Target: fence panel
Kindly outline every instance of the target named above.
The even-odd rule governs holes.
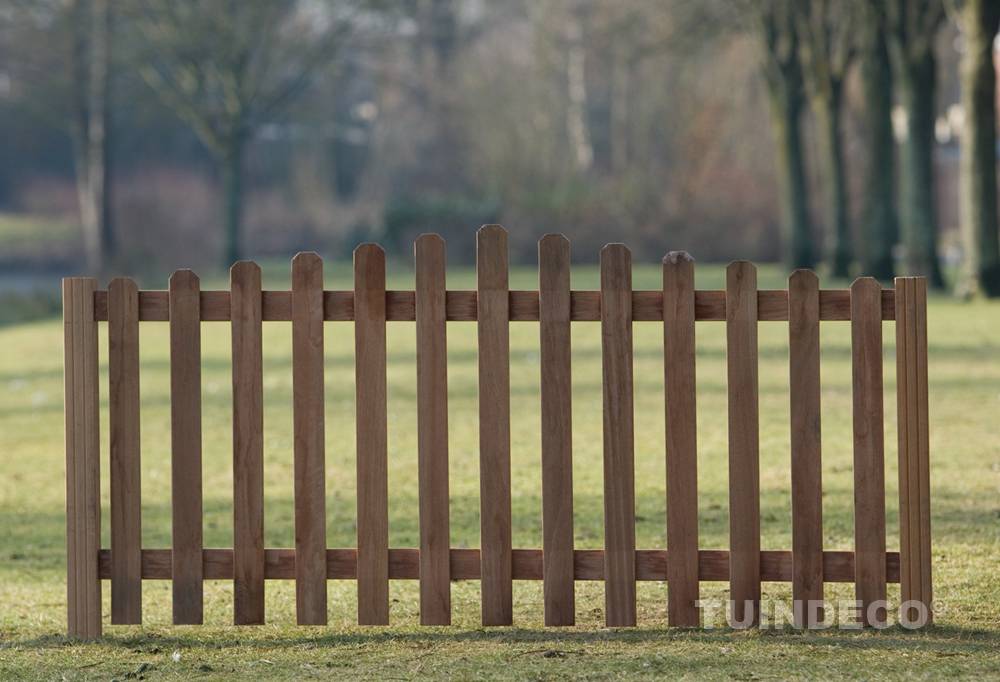
[[[795,272],[784,291],[758,290],[754,265],[740,261],[729,266],[725,291],[697,291],[691,257],[676,251],[664,259],[662,290],[632,291],[630,251],[621,244],[602,249],[600,291],[571,291],[569,241],[557,234],[539,241],[539,291],[510,291],[506,231],[486,225],[477,236],[477,290],[447,291],[444,241],[426,234],[415,242],[416,285],[413,291],[386,291],[385,254],[376,244],[355,251],[354,291],[323,291],[322,260],[314,253],[294,258],[290,291],[262,291],[260,267],[251,262],[236,263],[231,270],[231,291],[204,291],[191,271],[174,272],[167,291],[139,291],[130,280],[116,279],[103,292],[88,278],[64,279],[69,633],[91,639],[101,634],[101,579],[112,580],[112,623],[141,623],[141,580],[172,579],[174,623],[203,622],[203,580],[234,580],[234,622],[263,623],[265,579],[295,579],[297,622],[318,625],[327,622],[327,579],[351,579],[357,582],[359,623],[389,623],[388,580],[420,580],[422,624],[451,623],[451,580],[481,580],[483,624],[512,623],[512,580],[543,580],[546,625],[573,625],[575,580],[604,580],[607,626],[636,624],[636,581],[668,581],[667,619],[670,625],[698,626],[700,581],[729,581],[734,626],[759,623],[760,581],[791,582],[797,626],[813,626],[824,615],[807,602],[822,599],[824,583],[854,582],[866,626],[886,622],[885,609],[867,610],[886,595],[886,582],[901,582],[903,623],[929,622],[931,600],[926,285],[921,278],[898,278],[895,290],[883,291],[873,279],[859,279],[848,291],[821,290],[813,272]],[[851,321],[854,425],[855,549],[823,550],[820,417],[820,321]],[[698,548],[695,322],[726,321],[729,430],[730,550]],[[793,550],[760,551],[759,432],[757,322],[788,321]],[[324,321],[354,321],[358,492],[357,548],[326,548],[324,420]],[[139,322],[170,321],[172,549],[141,548],[139,485]],[[449,547],[447,325],[447,320],[478,322],[481,549]],[[202,321],[224,321],[232,325],[234,540],[232,549],[202,547],[201,336]],[[571,322],[601,321],[605,548],[573,549]],[[263,457],[262,322],[292,321],[295,514],[295,549],[263,547]],[[643,320],[663,324],[667,549],[636,549],[632,327]],[[420,548],[388,547],[386,322],[416,321]],[[540,322],[542,549],[511,548],[510,321]],[[900,552],[886,551],[882,386],[882,326],[895,319],[900,491]],[[111,549],[100,549],[99,427],[97,321],[109,322],[109,391],[111,471]]]

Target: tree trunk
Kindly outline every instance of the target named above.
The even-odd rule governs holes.
[[[961,140],[961,181],[960,212],[965,255],[962,289],[965,294],[982,293],[990,297],[1000,296],[1000,239],[998,223],[996,157],[996,76],[993,58],[993,45],[1000,20],[1000,5],[991,0],[966,0],[962,13],[961,20],[965,41],[965,51],[961,63],[962,97],[965,119]]]
[[[892,74],[887,40],[884,27],[875,25],[867,27],[871,32],[867,37],[861,62],[861,75],[865,106],[865,147],[867,151],[864,187],[863,232],[861,255],[864,273],[884,281],[892,280],[895,274],[893,250],[899,239],[899,226],[896,205],[895,174],[895,147],[891,117],[892,105]],[[878,17],[868,19],[874,23]]]
[[[902,146],[901,190],[902,200],[903,236],[907,274],[926,276],[931,287],[941,289],[944,285],[938,254],[937,225],[934,174],[934,102],[936,83],[936,61],[932,51],[928,50],[918,56],[912,56],[899,65],[898,80],[902,104],[906,114],[907,134]]]
[[[816,96],[814,107],[820,130],[822,154],[827,182],[828,203],[827,218],[829,220],[828,253],[829,262],[833,276],[841,278],[849,278],[852,256],[844,161],[841,140],[841,123],[842,89],[840,84],[834,84],[827,97]]]
[[[587,103],[588,99],[585,68],[585,49],[582,22],[574,8],[570,13],[565,27],[567,50],[567,69],[566,73],[568,98],[567,113],[567,128],[576,166],[579,171],[588,171],[592,167],[594,155],[587,118]]]
[[[245,142],[241,136],[236,136],[229,144],[226,152],[222,160],[222,172],[224,199],[225,238],[223,267],[227,269],[234,263],[243,257],[242,231],[243,197],[243,156]]]
[[[772,126],[777,148],[778,183],[782,238],[785,252],[785,263],[790,268],[814,268],[815,259],[808,208],[808,197],[801,131],[801,115],[803,104],[800,85],[784,83],[780,85],[772,85],[770,94]]]

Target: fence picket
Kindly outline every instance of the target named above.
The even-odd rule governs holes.
[[[358,622],[363,625],[386,625],[389,621],[388,571],[388,492],[386,374],[385,253],[377,244],[361,244],[354,251],[357,465],[358,600]]]
[[[486,225],[477,232],[477,286],[479,369],[479,420],[482,592],[482,625],[508,625],[512,623],[512,590],[510,420],[509,335],[508,254],[506,231],[500,225]]]
[[[68,636],[80,639],[94,639],[102,636],[101,585],[96,558],[101,544],[100,497],[100,447],[98,331],[94,311],[96,280],[92,278],[64,278],[63,285],[65,428],[66,457],[67,566]]]
[[[264,622],[264,588],[263,439],[262,349],[261,310],[261,270],[255,262],[241,261],[231,267],[231,306],[233,381],[234,523],[234,619],[236,624],[260,624]]]
[[[541,396],[541,448],[542,468],[544,617],[546,625],[559,626],[573,625],[575,621],[572,448],[570,295],[570,243],[562,234],[548,234],[538,242]]]
[[[172,535],[172,610],[174,624],[201,624],[203,620],[203,522],[201,386],[200,280],[191,270],[178,270],[169,279],[170,350]]]
[[[823,600],[821,442],[820,413],[820,369],[819,284],[816,274],[807,270],[797,270],[789,278],[789,334],[791,467],[793,547],[793,604],[794,622],[797,627],[815,627],[822,619],[822,614],[809,606],[809,602]]]
[[[697,466],[694,261],[687,252],[671,252],[663,259],[663,309],[665,412],[667,544],[669,552],[668,570],[668,623],[673,626],[696,627],[700,624],[698,564]]]
[[[321,258],[311,251],[296,254],[292,261],[292,323],[294,470],[294,494],[296,561],[296,611],[298,624],[323,625],[327,623],[325,482],[324,374],[323,265]]]
[[[607,626],[634,626],[636,622],[633,393],[632,308],[631,252],[622,244],[607,244],[601,251],[601,334],[602,340],[604,416],[603,421],[604,471],[605,579],[605,616]]]
[[[730,587],[730,598],[732,606],[732,623],[734,627],[748,627],[759,623],[760,579],[759,441],[758,403],[757,284],[756,267],[745,261],[736,261],[727,266],[726,312],[729,421]]]
[[[448,400],[446,322],[446,252],[444,239],[435,234],[423,234],[415,241],[415,302],[417,369],[418,460],[420,535],[420,617],[422,625],[447,625],[451,623],[448,449]]]
[[[860,603],[860,620],[865,625],[879,625],[885,622],[887,609],[869,606],[886,599],[886,578],[885,553],[886,545],[885,510],[883,403],[882,326],[880,308],[881,287],[874,278],[858,278],[851,287],[854,460],[855,508],[855,570],[856,598]]]
[[[138,290],[134,280],[116,277],[108,285],[109,407],[110,482],[110,512],[112,563],[111,596],[111,623],[116,624],[140,624],[142,601],[141,564],[141,539],[139,397],[139,343]]]

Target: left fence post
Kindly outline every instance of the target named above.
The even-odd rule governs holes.
[[[101,587],[98,569],[100,542],[100,502],[98,336],[94,310],[94,294],[97,284],[94,278],[64,278],[63,286],[66,467],[68,636],[81,639],[94,639],[101,636]]]

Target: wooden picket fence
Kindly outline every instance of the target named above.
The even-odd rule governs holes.
[[[815,625],[816,613],[799,605],[823,598],[825,582],[853,582],[867,625],[884,623],[885,609],[866,607],[886,598],[887,582],[901,582],[901,601],[916,611],[931,605],[927,382],[926,285],[922,278],[896,278],[894,291],[861,277],[847,290],[820,290],[813,272],[796,271],[785,290],[758,290],[754,265],[735,261],[722,291],[694,290],[694,262],[681,251],[664,258],[662,291],[633,291],[629,249],[612,243],[600,252],[600,291],[570,290],[570,242],[556,234],[539,241],[539,291],[509,290],[507,232],[488,225],[477,234],[477,291],[446,291],[444,241],[434,234],[415,241],[416,291],[386,291],[384,253],[378,245],[364,244],[354,252],[354,291],[323,291],[322,261],[312,252],[292,259],[292,291],[262,291],[260,268],[250,261],[232,266],[230,291],[201,291],[197,275],[182,269],[170,278],[168,291],[140,291],[130,279],[114,279],[105,292],[90,278],[64,279],[69,635],[89,639],[102,634],[101,580],[111,579],[111,623],[140,624],[143,579],[172,580],[173,622],[193,625],[203,621],[203,580],[233,580],[236,624],[263,623],[265,579],[295,579],[298,623],[327,623],[327,579],[354,579],[358,590],[358,623],[372,625],[389,623],[389,579],[419,579],[421,624],[451,623],[450,581],[480,580],[483,625],[512,624],[512,580],[543,580],[545,625],[573,625],[575,580],[604,580],[606,625],[636,625],[636,581],[668,581],[668,624],[699,626],[699,582],[729,580],[734,621],[757,623],[762,581],[791,581],[797,626]],[[852,329],[855,547],[851,552],[823,548],[821,475],[819,322],[849,321]],[[760,551],[757,325],[761,320],[789,322],[793,549]],[[724,321],[727,329],[730,550],[700,549],[697,524],[695,322]],[[570,325],[579,321],[600,321],[603,354],[605,550],[574,550],[573,529]],[[357,405],[357,549],[326,548],[323,355],[325,321],[354,321]],[[478,327],[481,549],[451,549],[449,535],[446,321],[475,321]],[[172,452],[172,549],[141,548],[139,417],[139,322],[170,322]],[[666,548],[635,548],[632,323],[663,322],[666,440]],[[541,379],[543,549],[511,548],[509,321],[539,322]],[[202,321],[228,322],[232,327],[234,538],[232,550],[203,547],[200,340]],[[262,322],[291,320],[293,344],[295,548],[270,550],[263,545]],[[420,548],[388,547],[386,321],[416,321]],[[895,321],[898,408],[900,552],[886,552],[883,434],[883,321]],[[101,549],[98,322],[108,321],[109,363],[111,548]]]

